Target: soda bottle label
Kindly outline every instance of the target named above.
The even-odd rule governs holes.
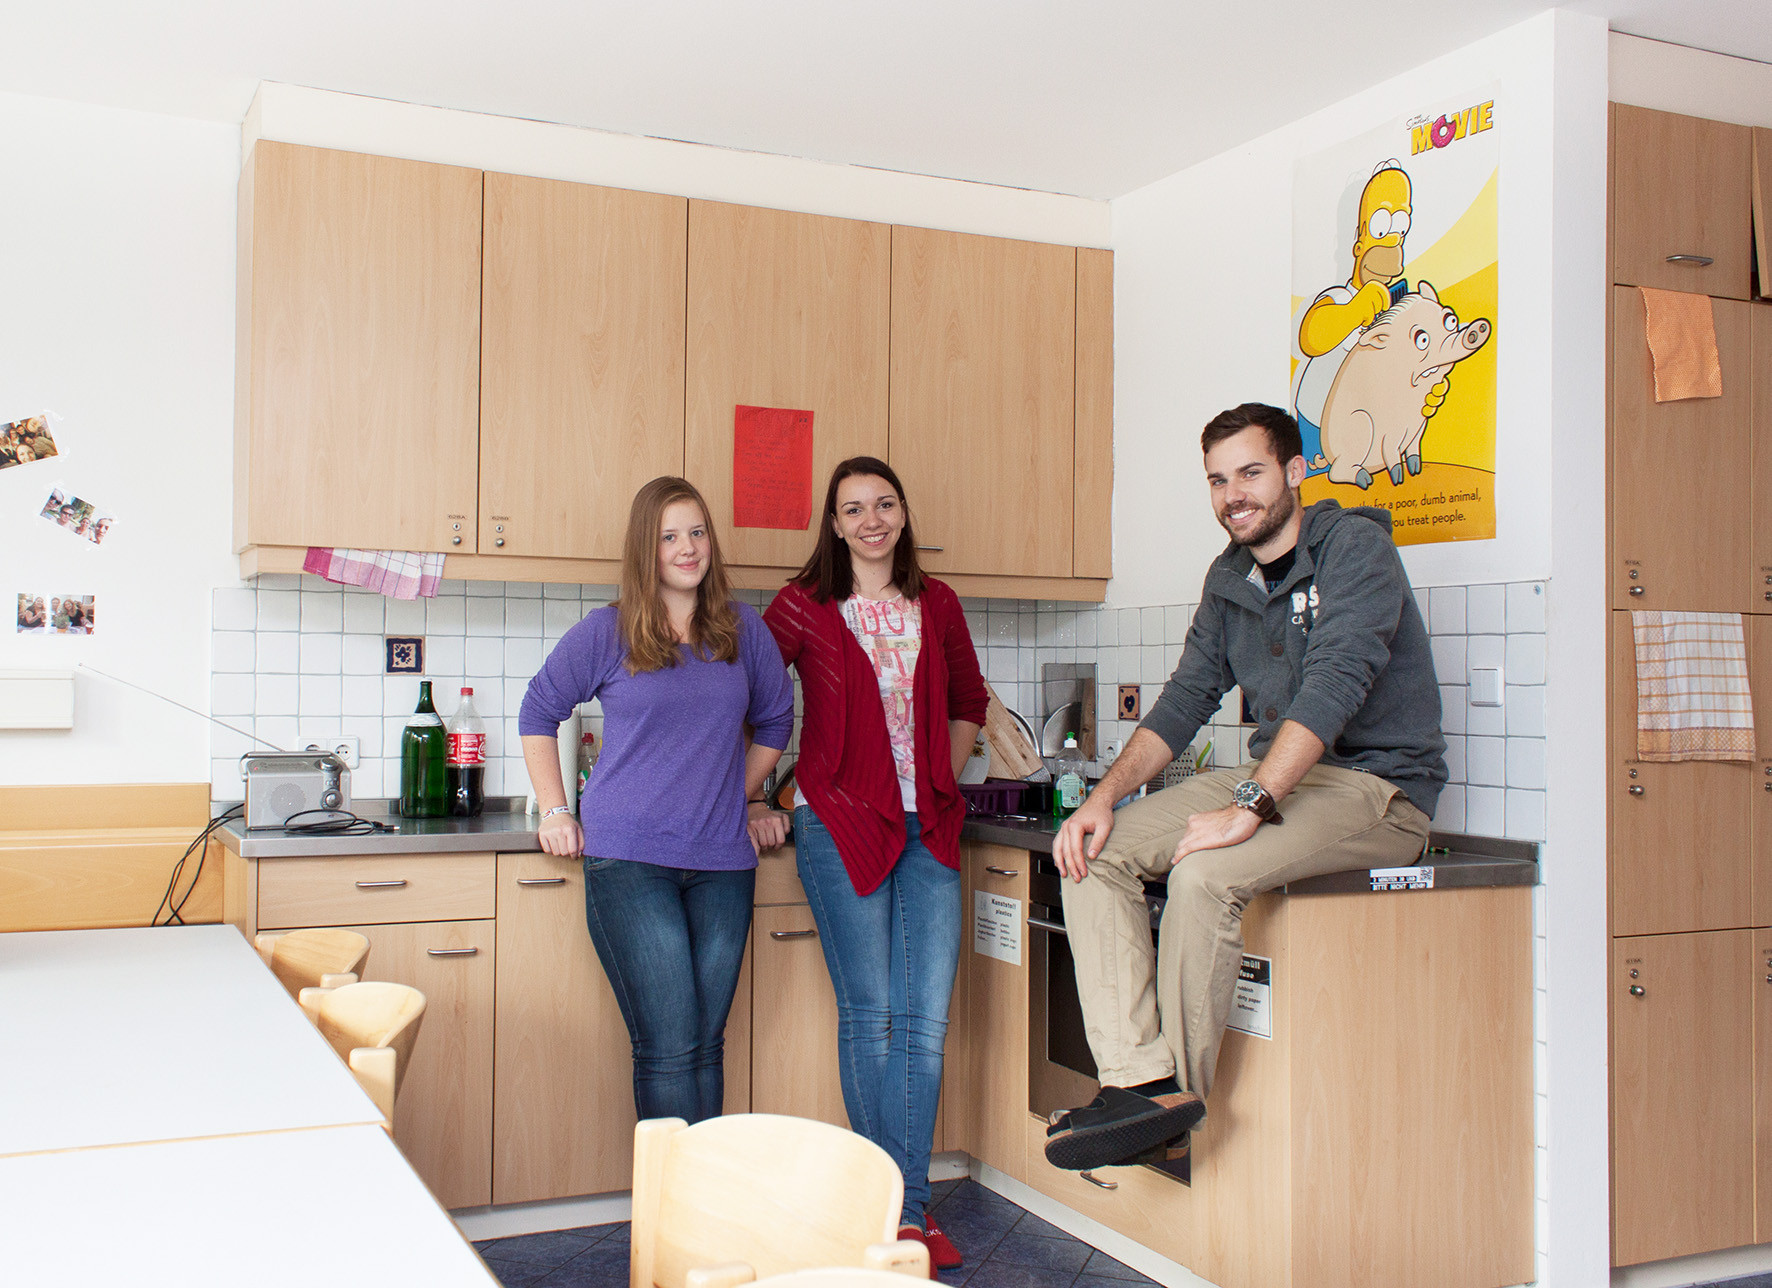
[[[450,732],[448,736],[448,760],[451,765],[460,766],[481,765],[485,763],[485,733],[464,733]]]

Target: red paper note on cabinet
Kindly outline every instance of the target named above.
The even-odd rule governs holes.
[[[810,523],[812,506],[812,411],[738,405],[735,410],[733,481],[734,527],[805,530]]]

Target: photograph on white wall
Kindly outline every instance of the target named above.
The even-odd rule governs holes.
[[[66,485],[58,482],[53,488],[41,512],[41,517],[55,523],[65,531],[94,545],[101,545],[115,522],[114,515],[101,510],[92,502],[73,495]]]
[[[85,635],[94,633],[96,626],[95,596],[90,594],[45,595],[33,592],[20,592],[18,596],[18,633],[43,633],[69,635]]]
[[[44,460],[59,455],[48,414],[44,413],[0,424],[0,470]]]
[[[25,592],[17,594],[17,633],[30,633],[37,634],[46,633],[48,626],[48,610],[44,597]]]
[[[1323,498],[1390,509],[1398,545],[1495,537],[1498,118],[1491,89],[1450,96],[1295,164],[1293,182],[1292,403],[1304,441],[1307,475],[1300,494],[1307,504]]]

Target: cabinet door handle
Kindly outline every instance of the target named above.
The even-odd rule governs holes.
[[[938,545],[918,545],[915,547],[918,551],[929,552],[943,552],[945,547]]]
[[[1634,597],[1642,597],[1645,593],[1645,587],[1638,585],[1633,585],[1628,588],[1628,594]]]
[[[551,877],[547,878],[518,878],[516,883],[520,886],[547,886],[564,884],[567,879],[563,877]]]
[[[777,940],[783,940],[807,938],[817,938],[816,928],[791,931],[770,931],[770,938]]]
[[[1026,920],[1029,926],[1068,937],[1068,932],[1062,924],[1029,915]]]
[[[1082,1170],[1079,1174],[1081,1178],[1093,1185],[1108,1191],[1118,1190],[1118,1182],[1098,1178],[1091,1172]]]
[[[427,948],[427,955],[434,957],[461,957],[477,955],[478,947],[467,947],[465,948]]]
[[[390,880],[368,881],[359,881],[355,883],[358,889],[402,888],[408,885],[408,881],[404,879],[394,879]]]
[[[459,546],[462,542],[462,537],[458,535],[452,538],[452,544]]]
[[[1020,871],[1016,869],[1008,869],[996,866],[987,865],[985,870],[989,873],[1008,878],[1013,878],[1020,875]]]
[[[1646,989],[1640,985],[1631,985],[1629,989],[1630,996],[1640,998],[1646,996]]]
[[[1641,785],[1634,784],[1627,787],[1627,792],[1634,797],[1642,797],[1645,793],[1645,788]]]
[[[1671,264],[1678,263],[1689,263],[1700,267],[1711,266],[1714,262],[1713,257],[1691,254],[1674,254],[1666,257],[1666,262]]]

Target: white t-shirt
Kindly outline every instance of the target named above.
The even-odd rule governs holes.
[[[904,810],[916,811],[913,688],[915,671],[922,640],[921,609],[917,601],[908,601],[901,595],[882,602],[855,595],[842,602],[843,618],[873,666],[877,679]]]

